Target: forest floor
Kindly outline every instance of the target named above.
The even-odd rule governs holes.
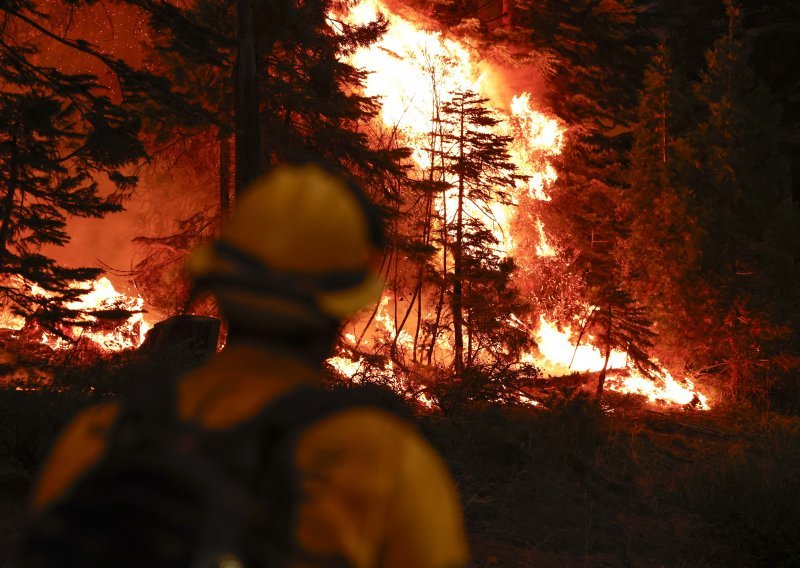
[[[420,418],[421,429],[448,461],[463,498],[473,554],[472,566],[556,566],[800,566],[800,418],[742,409],[704,411],[659,409],[630,397],[609,397],[602,411],[584,397],[557,400],[547,409],[513,408],[480,408],[453,416],[430,415]],[[0,392],[0,566],[6,566],[20,532],[33,475],[52,436],[76,402],[55,394]]]

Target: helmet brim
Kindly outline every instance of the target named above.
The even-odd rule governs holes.
[[[346,318],[374,304],[380,299],[384,285],[382,280],[377,276],[370,274],[361,284],[347,289],[334,292],[326,292],[318,294],[318,302],[323,312],[338,319]]]
[[[363,281],[349,288],[333,291],[319,291],[313,294],[321,312],[325,315],[334,319],[344,319],[372,305],[380,299],[384,285],[382,280],[376,275],[370,273]],[[227,292],[221,295],[213,284],[207,291],[222,296],[228,296],[231,288],[236,286],[234,276],[235,269],[224,259],[219,258],[212,246],[207,245],[197,248],[187,261],[187,271],[192,278],[202,275],[216,274],[221,278],[217,281]],[[293,303],[289,298],[282,299],[280,293],[265,289],[260,294],[273,300],[281,300],[286,303]],[[231,274],[231,280],[226,282],[225,274]],[[252,297],[254,291],[250,290],[248,295]],[[225,303],[225,298],[220,297],[221,302]]]

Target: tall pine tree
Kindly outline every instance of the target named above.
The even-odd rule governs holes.
[[[466,369],[488,359],[502,359],[517,355],[526,344],[526,333],[509,325],[498,325],[497,313],[524,315],[526,307],[511,283],[515,263],[500,250],[501,245],[492,211],[492,204],[511,205],[510,192],[517,178],[507,150],[508,138],[491,132],[499,122],[487,106],[488,101],[471,91],[451,93],[433,122],[434,141],[431,145],[431,179],[451,187],[437,199],[437,230],[432,241],[440,250],[441,266],[432,270],[437,276],[428,280],[437,290],[431,295],[434,306],[432,320],[426,322],[429,359],[444,332],[452,338],[453,351],[451,364],[457,380],[462,380]]]
[[[155,2],[143,2],[151,16],[151,24],[158,33],[155,40],[160,70],[204,105],[215,118],[204,129],[205,146],[193,148],[192,152],[204,152],[209,145],[216,145],[220,212],[228,209],[231,179],[238,189],[270,164],[320,158],[339,166],[364,185],[377,201],[391,206],[405,177],[401,161],[409,154],[405,149],[383,149],[368,138],[365,126],[377,116],[378,101],[360,94],[364,73],[348,64],[345,57],[355,48],[373,43],[386,28],[383,19],[363,26],[349,26],[333,16],[341,6],[330,0],[307,2],[269,2],[258,0],[241,0],[233,4],[219,0],[201,0],[182,10]],[[213,226],[208,212],[183,220],[177,234],[139,240],[154,247],[137,268],[148,278],[160,279],[159,267],[170,267]]]
[[[688,138],[692,122],[693,103],[689,81],[673,64],[669,48],[663,43],[658,49],[645,73],[633,134],[634,139],[624,199],[625,212],[630,220],[630,232],[623,241],[618,255],[623,277],[637,299],[646,305],[653,316],[659,336],[658,357],[667,365],[682,366],[692,357],[693,346],[700,338],[696,336],[696,311],[690,297],[699,286],[700,230],[697,214],[692,209],[691,173],[693,169],[693,153]]]

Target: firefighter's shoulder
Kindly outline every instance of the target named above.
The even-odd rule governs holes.
[[[63,431],[52,448],[39,475],[33,495],[33,510],[40,510],[67,491],[72,484],[92,465],[98,461],[105,451],[108,433],[120,412],[121,407],[118,402],[107,402],[92,406],[79,413]]]
[[[455,486],[444,462],[412,425],[393,413],[379,408],[364,407],[344,410],[313,425],[300,437],[296,450],[296,461],[301,477],[304,501],[299,510],[298,539],[301,545],[323,554],[342,547],[352,566],[409,566],[437,568],[464,565],[468,555],[460,501]]]

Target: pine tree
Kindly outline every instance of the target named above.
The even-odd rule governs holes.
[[[603,302],[595,305],[584,327],[586,331],[596,330],[597,335],[601,337],[605,353],[603,366],[599,374],[596,395],[599,400],[602,396],[612,349],[620,349],[627,353],[628,359],[646,375],[655,370],[650,353],[653,343],[654,334],[651,328],[652,323],[646,310],[625,290],[612,284],[604,286],[601,290],[590,290],[591,295]]]
[[[630,230],[620,248],[619,255],[623,278],[639,301],[645,304],[654,318],[659,334],[659,358],[666,364],[684,364],[690,357],[689,348],[700,339],[694,336],[696,312],[692,309],[691,294],[699,286],[698,273],[700,259],[699,222],[691,206],[692,149],[687,139],[691,125],[692,98],[688,80],[674,67],[668,46],[662,43],[645,73],[633,134],[634,138],[624,199],[625,210],[630,220]]]
[[[235,178],[252,177],[252,173],[241,173],[240,154],[257,151],[257,169],[282,161],[294,161],[317,157],[342,166],[362,181],[379,187],[385,199],[393,190],[391,177],[403,175],[399,162],[409,154],[405,148],[376,148],[362,127],[378,115],[379,101],[360,94],[365,73],[346,63],[346,55],[355,49],[372,43],[384,32],[387,24],[383,19],[360,26],[349,25],[331,16],[337,7],[332,0],[274,3],[257,0],[237,3],[239,8],[252,4],[252,19],[249,23],[236,18],[250,19],[240,10],[236,14],[229,4],[220,0],[202,0],[186,10],[166,10],[158,3],[145,3],[152,14],[152,25],[161,32],[158,46],[163,58],[182,62],[166,73],[172,78],[182,74],[194,84],[188,88],[199,97],[203,88],[203,78],[207,76],[212,88],[206,87],[207,105],[217,111],[217,123],[230,131],[243,129],[242,121],[259,124],[260,134],[258,143],[237,138]],[[244,117],[245,112],[252,112],[253,99],[231,105],[237,92],[242,91],[243,72],[237,71],[237,59],[243,40],[235,34],[245,34],[252,27],[256,68],[258,119]],[[203,38],[207,36],[213,40],[203,49]]]
[[[507,149],[510,139],[490,132],[499,122],[487,107],[488,100],[470,91],[454,92],[451,100],[443,105],[440,119],[445,126],[442,135],[443,154],[441,158],[442,177],[452,183],[453,212],[442,211],[443,245],[452,252],[452,273],[444,279],[448,287],[454,354],[453,364],[456,375],[461,376],[467,366],[473,363],[476,352],[488,349],[496,355],[502,348],[518,342],[512,327],[496,325],[496,319],[487,314],[522,308],[518,298],[511,290],[510,280],[513,264],[498,251],[499,240],[491,229],[493,220],[491,203],[511,205],[510,191],[517,180]]]
[[[340,7],[332,0],[316,0],[309,2],[288,2],[284,3],[256,2],[254,10],[256,51],[260,68],[259,89],[261,96],[260,122],[265,163],[292,161],[312,156],[321,156],[330,162],[339,165],[377,193],[378,200],[392,200],[398,178],[404,178],[399,162],[409,154],[408,149],[375,147],[363,127],[377,117],[380,107],[377,99],[361,95],[365,72],[347,63],[345,56],[357,48],[374,43],[384,32],[388,23],[382,18],[364,25],[350,25],[333,18],[332,14]]]
[[[3,184],[0,205],[0,293],[7,307],[25,317],[34,315],[46,325],[78,314],[64,307],[64,303],[75,299],[87,290],[78,283],[98,276],[100,269],[63,267],[41,252],[44,247],[69,243],[69,236],[65,230],[68,216],[101,217],[121,209],[120,201],[133,190],[137,177],[127,172],[127,167],[144,157],[144,150],[138,138],[140,120],[131,109],[113,103],[98,80],[92,75],[63,73],[57,69],[37,64],[38,47],[19,28],[48,31],[36,19],[39,15],[31,2],[21,1],[0,6],[0,13],[5,19],[6,32],[0,42],[0,75],[3,85],[0,91],[0,176]],[[91,46],[69,40],[63,40],[77,49],[92,52]],[[100,182],[107,179],[114,190],[106,195],[101,194]],[[45,293],[31,294],[34,285]]]
[[[796,306],[798,277],[795,256],[799,249],[796,235],[798,216],[791,203],[791,177],[787,160],[782,148],[781,113],[764,83],[758,79],[749,63],[750,44],[742,32],[739,9],[728,1],[729,29],[707,54],[707,68],[694,92],[705,113],[694,133],[694,145],[699,168],[693,185],[696,208],[703,231],[701,244],[703,276],[714,292],[707,295],[704,309],[713,323],[707,334],[714,339],[709,361],[726,362],[733,390],[745,390],[759,367],[769,356],[771,344],[784,335],[786,316]]]
[[[383,20],[363,26],[348,26],[332,18],[334,2],[285,2],[201,0],[184,9],[168,8],[157,2],[143,2],[151,16],[151,25],[156,32],[157,68],[205,108],[213,118],[200,128],[200,146],[197,134],[181,148],[189,145],[188,162],[195,161],[213,145],[219,161],[210,169],[216,170],[220,212],[223,216],[230,205],[230,180],[234,179],[237,192],[270,164],[320,158],[344,168],[392,211],[398,184],[406,182],[401,161],[409,154],[403,149],[382,149],[366,136],[364,126],[377,116],[378,101],[359,95],[364,74],[345,63],[345,57],[353,48],[374,42],[386,27]],[[159,267],[169,270],[196,242],[215,230],[217,212],[208,210],[199,216],[196,211],[181,221],[178,232],[157,238],[145,237],[138,241],[153,248],[136,269],[142,277],[160,280]],[[166,132],[165,139],[173,141],[183,133]]]

